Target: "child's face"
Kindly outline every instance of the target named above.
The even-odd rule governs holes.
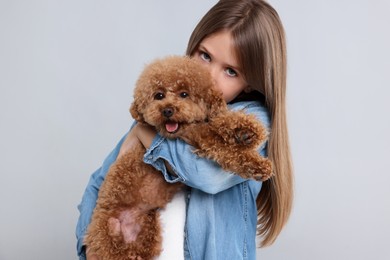
[[[197,60],[202,64],[208,68],[217,88],[221,91],[226,102],[230,102],[248,86],[244,78],[242,70],[238,65],[230,32],[226,31],[220,31],[209,36],[203,39],[193,56]]]

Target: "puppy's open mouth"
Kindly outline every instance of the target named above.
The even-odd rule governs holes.
[[[179,129],[179,123],[177,122],[172,121],[168,121],[165,123],[165,127],[167,131],[168,132],[172,134],[177,132]]]

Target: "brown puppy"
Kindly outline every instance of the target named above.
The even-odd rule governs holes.
[[[226,170],[234,172],[242,177],[263,180],[270,178],[272,174],[271,162],[259,155],[256,149],[266,138],[266,132],[261,124],[251,115],[229,111],[220,93],[214,89],[213,82],[207,70],[190,58],[173,56],[156,61],[147,66],[138,79],[134,93],[134,101],[130,110],[133,117],[140,123],[155,127],[158,133],[168,138],[181,138],[193,146],[196,154],[214,160]],[[144,148],[140,142],[136,148],[126,154],[112,165],[100,190],[96,207],[84,241],[88,249],[95,253],[103,259],[151,259],[160,254],[162,241],[158,209],[165,206],[183,184],[169,184],[163,179],[162,174],[143,162]]]

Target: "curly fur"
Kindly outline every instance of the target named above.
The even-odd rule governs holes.
[[[260,156],[255,149],[266,140],[266,131],[254,116],[243,113],[229,111],[220,93],[214,89],[212,80],[207,70],[196,62],[186,57],[173,56],[153,62],[145,68],[138,79],[134,93],[134,101],[129,109],[132,115],[139,123],[151,125],[162,135],[168,138],[181,138],[194,146],[194,152],[201,156],[214,160],[226,170],[233,172],[245,178],[250,178],[264,181],[272,176],[272,166],[269,160]],[[136,148],[123,156],[112,165],[100,190],[96,207],[84,241],[87,248],[105,260],[116,259],[152,259],[160,254],[162,241],[158,210],[166,205],[183,184],[169,184],[163,179],[162,174],[143,162],[144,147],[139,143]]]

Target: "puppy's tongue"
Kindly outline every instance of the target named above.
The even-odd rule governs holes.
[[[177,130],[179,126],[180,125],[176,122],[167,122],[165,125],[166,129],[169,133],[173,133],[173,132],[177,131]]]

